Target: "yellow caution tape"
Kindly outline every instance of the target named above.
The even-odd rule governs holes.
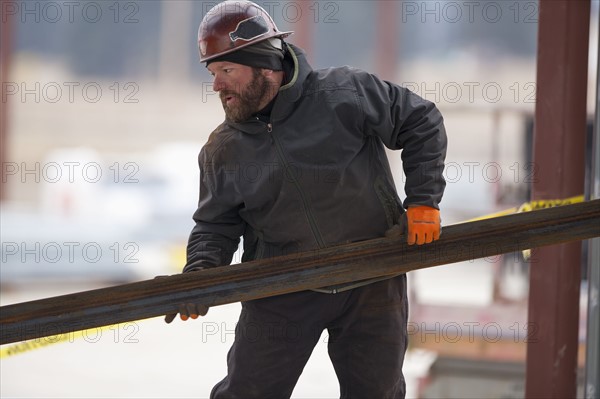
[[[0,348],[0,359],[6,358],[44,347],[60,343],[69,342],[73,342],[78,339],[82,338],[88,342],[98,342],[104,331],[112,330],[111,337],[115,342],[137,342],[133,335],[138,329],[137,324],[132,322],[115,324],[94,328],[54,335],[25,341]],[[132,326],[134,332],[130,331],[123,336],[121,330],[131,330]]]
[[[47,337],[43,339],[36,340],[26,341],[16,344],[11,345],[0,349],[0,359],[2,359],[43,347],[68,340],[68,337],[64,338],[58,337],[54,340],[46,339],[46,338],[53,338],[51,337]]]
[[[539,200],[528,202],[523,204],[518,208],[517,213],[521,212],[525,212],[554,207],[572,204],[582,202],[584,201],[584,195],[572,197],[566,199],[546,200]],[[531,257],[531,249],[526,249],[521,252],[525,261],[529,261]]]
[[[185,265],[187,261],[187,247],[185,242],[180,245],[175,246],[170,249],[169,254],[170,259],[169,264],[171,265],[173,273],[177,273],[181,272],[182,266],[180,265]]]
[[[518,208],[517,212],[524,212],[554,207],[572,204],[579,203],[584,201],[584,195],[579,195],[565,199],[545,200],[539,200],[527,202],[523,204]]]
[[[542,209],[572,204],[579,203],[584,201],[584,195],[580,195],[564,199],[542,200],[538,200],[526,202],[517,207],[510,208],[505,210],[471,219],[468,222],[493,218],[521,212],[525,212]]]
[[[541,200],[537,200],[526,202],[517,207],[515,207],[491,214],[485,215],[468,221],[474,221],[488,219],[496,217],[505,216],[510,214],[533,211],[536,210],[561,206],[583,202],[584,200],[584,195],[580,195],[564,199]],[[522,253],[525,260],[528,261],[531,256],[531,249],[526,249],[522,251]]]

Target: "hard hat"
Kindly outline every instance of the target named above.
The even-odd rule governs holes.
[[[208,11],[201,22],[198,32],[198,43],[201,63],[268,39],[277,37],[284,38],[293,33],[292,31],[283,32],[278,29],[270,15],[260,6],[250,1],[238,0],[228,0],[218,4]]]

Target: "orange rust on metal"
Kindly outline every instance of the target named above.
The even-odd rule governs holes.
[[[544,0],[539,2],[536,106],[533,151],[533,163],[537,169],[532,184],[532,200],[545,200],[553,198],[565,198],[583,193],[585,178],[586,117],[590,8],[592,2],[563,0],[557,1]],[[579,312],[582,246],[573,243],[534,250],[533,255],[545,268],[532,268],[530,275],[528,321],[540,329],[540,339],[527,343],[527,354],[525,398],[567,398],[577,396],[577,367],[579,332]]]
[[[65,333],[117,323],[153,317],[176,312],[179,304],[185,302],[197,302],[212,306],[255,299],[370,278],[393,275],[419,269],[517,251],[529,248],[585,239],[600,236],[600,199],[581,203],[459,224],[444,227],[441,239],[425,246],[408,246],[402,237],[376,239],[317,250],[212,269],[76,293],[0,307],[0,344]]]

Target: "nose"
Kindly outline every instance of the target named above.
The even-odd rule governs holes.
[[[225,83],[219,75],[215,75],[214,77],[213,84],[213,90],[216,92],[218,92],[224,89],[225,87]]]

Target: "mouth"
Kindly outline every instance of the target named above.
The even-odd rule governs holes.
[[[224,105],[229,105],[235,101],[236,97],[236,95],[232,94],[222,95],[222,101]]]

